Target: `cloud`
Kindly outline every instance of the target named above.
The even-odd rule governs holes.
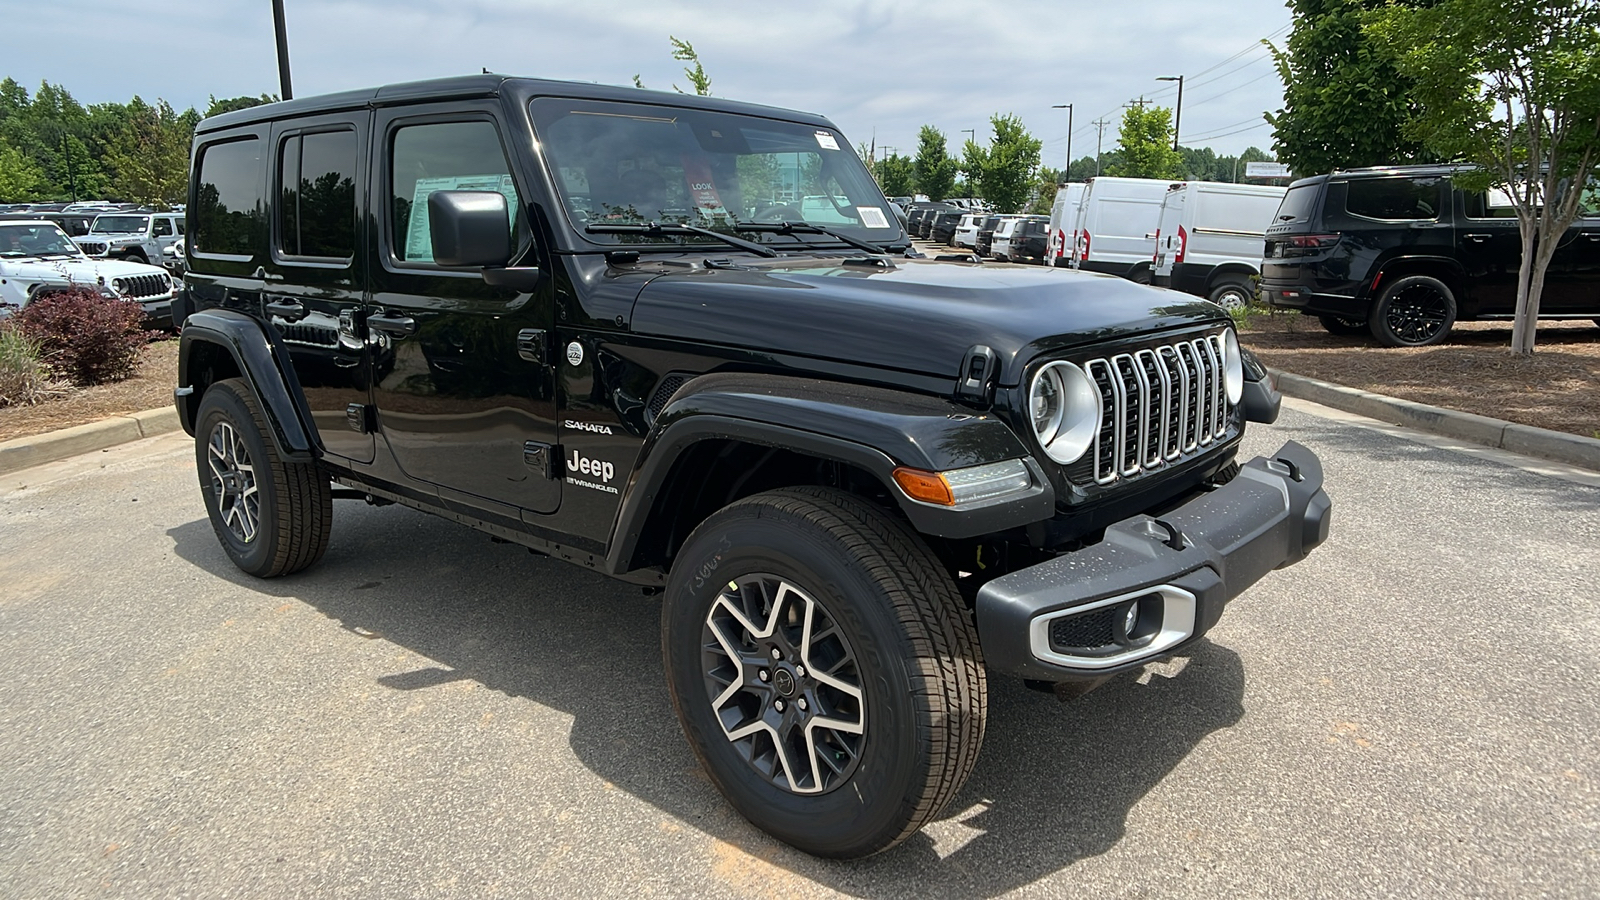
[[[959,144],[967,127],[985,135],[991,113],[1016,113],[1045,144],[1045,162],[1059,165],[1065,149],[1066,113],[1052,104],[1074,103],[1073,155],[1093,153],[1096,115],[1110,114],[1106,145],[1111,146],[1121,105],[1143,94],[1171,106],[1174,90],[1154,80],[1159,75],[1194,75],[1245,49],[1246,54],[1186,85],[1183,133],[1197,137],[1260,121],[1259,114],[1281,104],[1281,87],[1257,41],[1289,24],[1282,0],[1236,0],[1226,5],[1158,0],[1112,5],[1014,0],[1005,4],[949,0],[761,4],[723,0],[577,4],[539,0],[456,0],[447,4],[417,0],[286,1],[295,93],[305,95],[482,70],[627,85],[636,72],[653,89],[687,86],[680,63],[671,60],[668,34],[693,42],[720,96],[829,115],[853,140],[913,149],[918,126],[933,123]],[[177,107],[204,107],[208,98],[278,92],[270,6],[259,0],[220,0],[97,8],[91,19],[73,6],[0,0],[8,35],[4,72],[31,87],[46,79],[63,85],[85,103],[163,97]],[[1259,127],[1206,142],[1222,153],[1270,143],[1270,130]],[[87,24],[104,40],[140,53],[78,52]]]

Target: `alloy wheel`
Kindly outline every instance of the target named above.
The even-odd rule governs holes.
[[[1414,284],[1399,291],[1392,299],[1385,314],[1385,321],[1393,335],[1405,344],[1422,344],[1437,336],[1446,325],[1450,317],[1449,301],[1429,284]]]
[[[217,503],[218,512],[224,524],[239,542],[248,543],[254,540],[259,530],[260,512],[260,497],[253,464],[243,438],[229,422],[221,421],[215,425],[209,437],[207,458],[211,472],[211,484]]]
[[[772,785],[796,794],[821,794],[843,785],[859,764],[866,737],[864,691],[856,656],[838,623],[821,603],[794,584],[775,575],[753,574],[729,583],[711,604],[703,627],[702,666],[708,699],[726,737],[746,763]]]

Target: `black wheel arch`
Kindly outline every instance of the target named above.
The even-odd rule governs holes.
[[[1381,264],[1366,283],[1364,296],[1369,312],[1382,296],[1387,287],[1399,279],[1411,275],[1425,275],[1438,279],[1449,288],[1456,303],[1458,321],[1471,318],[1475,307],[1470,296],[1468,276],[1459,262],[1448,257],[1438,256],[1403,256],[1393,258]]]
[[[229,310],[207,309],[187,316],[180,340],[176,405],[182,427],[192,437],[202,396],[210,385],[225,378],[240,377],[248,384],[264,414],[275,449],[285,460],[308,460],[322,456],[288,354],[272,333],[251,316]]]
[[[731,374],[702,376],[685,385],[657,419],[621,505],[610,545],[611,569],[619,573],[650,566],[668,567],[681,544],[701,521],[727,504],[762,491],[805,485],[841,488],[895,510],[924,535],[957,538],[988,534],[1052,517],[1055,493],[1044,473],[1009,427],[993,416],[979,416],[946,400],[857,385],[818,385],[815,381],[784,376]],[[935,472],[1014,459],[1023,458],[1033,474],[1035,487],[1024,496],[960,511],[912,501],[894,486],[891,473],[898,465]]]

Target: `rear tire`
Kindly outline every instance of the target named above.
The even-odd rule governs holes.
[[[207,390],[199,407],[195,427],[197,472],[211,524],[226,553],[242,571],[264,578],[298,572],[319,560],[328,546],[331,531],[332,495],[328,477],[315,462],[285,462],[267,436],[267,427],[252,391],[240,378],[219,381]]]
[[[841,858],[866,857],[903,841],[936,816],[956,794],[974,767],[985,727],[986,683],[975,627],[950,576],[925,543],[903,523],[857,497],[833,489],[795,488],[754,495],[716,512],[695,530],[674,563],[663,606],[662,639],[669,691],[690,745],[714,783],[738,812],[762,830],[810,854]]]
[[[1254,290],[1247,284],[1235,281],[1225,281],[1219,283],[1212,288],[1208,296],[1210,301],[1229,311],[1247,308],[1254,296]]]
[[[1457,307],[1453,293],[1443,281],[1427,275],[1408,275],[1398,279],[1389,286],[1375,305],[1369,323],[1371,333],[1382,344],[1392,347],[1412,347],[1438,344],[1447,337],[1456,319]]]
[[[1324,329],[1333,335],[1348,336],[1365,336],[1371,333],[1367,320],[1347,318],[1329,315],[1318,315],[1318,320]]]

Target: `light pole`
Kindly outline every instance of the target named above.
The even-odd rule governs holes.
[[[1159,77],[1155,80],[1168,82],[1176,81],[1178,85],[1178,91],[1174,119],[1174,126],[1173,149],[1177,152],[1179,141],[1179,130],[1181,123],[1181,110],[1184,75]]]
[[[962,129],[959,133],[965,133],[969,135],[969,142],[976,144],[975,135],[975,129]]]
[[[1064,181],[1070,181],[1070,167],[1072,162],[1071,149],[1073,114],[1073,104],[1068,104],[1062,105],[1055,105],[1051,108],[1064,108],[1068,110],[1069,120],[1066,148],[1066,165],[1064,177]]]
[[[292,99],[292,93],[285,18],[283,4],[283,0],[273,0],[273,10],[281,90],[281,99],[287,101]]]

